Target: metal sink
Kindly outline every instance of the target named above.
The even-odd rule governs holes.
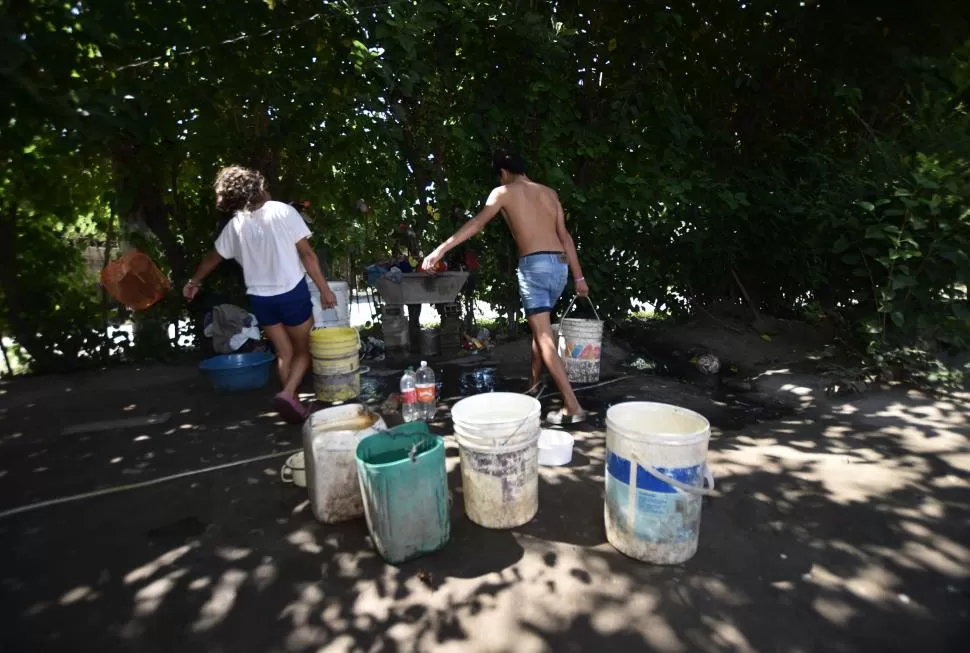
[[[469,275],[468,271],[448,271],[433,275],[421,272],[402,273],[400,284],[384,276],[377,282],[377,289],[384,302],[391,305],[422,304],[437,304],[450,303],[454,301]]]

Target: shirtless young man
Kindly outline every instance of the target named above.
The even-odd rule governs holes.
[[[586,416],[573,391],[551,330],[550,314],[566,286],[568,271],[572,271],[577,294],[584,297],[589,293],[577,256],[573,239],[565,227],[563,211],[557,195],[553,190],[529,179],[523,162],[515,154],[501,153],[495,156],[494,167],[502,185],[491,192],[483,209],[472,219],[426,257],[423,263],[426,269],[431,268],[450,250],[481,232],[489,221],[502,212],[516,242],[520,257],[517,276],[520,294],[532,335],[531,384],[533,388],[538,385],[543,364],[547,367],[564,399],[564,409],[548,413],[547,420],[555,425],[581,422]]]

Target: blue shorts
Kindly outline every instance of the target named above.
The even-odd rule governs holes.
[[[557,252],[536,252],[520,258],[517,273],[519,291],[526,316],[547,312],[552,312],[566,286],[568,275],[568,267],[565,254]]]
[[[285,326],[292,327],[301,325],[312,317],[312,301],[306,279],[302,278],[292,290],[278,295],[268,296],[261,296],[249,295],[250,307],[258,322],[261,327],[275,326],[281,323]]]

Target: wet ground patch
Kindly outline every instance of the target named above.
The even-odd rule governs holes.
[[[723,363],[717,374],[705,374],[692,363],[687,352],[654,357],[647,353],[633,354],[627,364],[621,367],[604,365],[604,375],[598,383],[574,386],[580,402],[594,413],[589,422],[592,427],[603,428],[606,412],[610,406],[627,401],[656,401],[683,406],[704,414],[714,427],[727,431],[738,430],[748,425],[791,415],[793,411],[789,406],[768,402],[755,395],[745,383],[742,376]],[[436,374],[439,401],[451,403],[465,397],[488,392],[524,392],[528,385],[527,379],[493,360],[482,357],[432,364]],[[403,368],[374,366],[361,377],[362,400],[373,405],[381,404],[398,389]],[[553,381],[547,375],[544,380],[545,388],[540,397],[546,410],[558,406],[559,396]]]

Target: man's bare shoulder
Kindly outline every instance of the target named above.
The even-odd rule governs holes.
[[[535,186],[539,188],[542,193],[554,199],[558,199],[558,193],[552,188],[543,184],[537,182],[533,182]]]
[[[489,200],[495,200],[507,194],[508,190],[507,186],[501,185],[493,188],[489,195]]]

